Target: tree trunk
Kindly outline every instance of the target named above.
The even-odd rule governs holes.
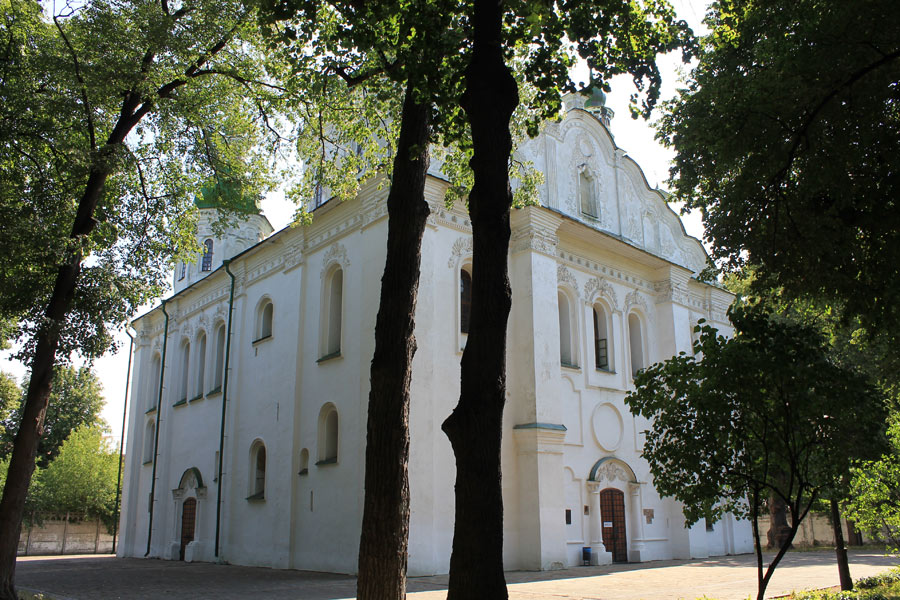
[[[388,213],[387,253],[375,331],[375,347],[371,368],[367,432],[364,509],[359,552],[357,594],[360,600],[405,599],[409,519],[409,488],[408,477],[410,384],[413,358],[416,348],[414,321],[421,262],[421,245],[429,209],[423,195],[429,161],[430,120],[431,106],[414,101],[414,82],[410,81],[407,86],[391,187],[387,201]]]
[[[68,259],[59,269],[52,293],[45,312],[45,320],[37,334],[37,341],[31,364],[31,375],[22,412],[22,420],[14,442],[6,481],[0,501],[0,600],[15,600],[14,575],[17,550],[26,497],[35,465],[35,455],[42,432],[44,417],[47,409],[61,328],[72,302],[80,273],[83,256],[77,245],[81,237],[90,233],[94,226],[93,214],[108,175],[108,171],[94,170],[89,177],[77,210],[70,238],[74,241],[75,247]]]
[[[850,574],[847,550],[844,541],[839,508],[837,500],[833,498],[830,501],[832,528],[834,532],[835,549],[840,581],[841,589],[847,591],[853,589],[853,582]]]
[[[461,391],[459,403],[442,426],[452,445],[456,459],[455,524],[447,600],[504,599],[508,597],[503,571],[503,514],[500,455],[506,374],[505,370],[507,323],[512,299],[508,277],[509,215],[512,199],[508,170],[512,144],[508,123],[518,101],[517,84],[503,61],[501,28],[502,13],[500,0],[475,0],[473,19],[474,42],[472,60],[466,71],[466,90],[461,101],[471,126],[474,153],[470,163],[474,173],[474,183],[468,199],[473,231],[472,300],[469,335],[461,364]]]

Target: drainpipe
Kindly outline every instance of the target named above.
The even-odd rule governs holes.
[[[127,415],[128,391],[131,374],[132,356],[134,341],[134,337],[129,330],[130,325],[125,327],[125,332],[130,339],[124,403],[123,410],[123,420],[120,441],[119,461],[118,465],[117,478],[115,508],[115,513],[116,517],[113,526],[112,554],[116,554],[117,531],[120,515],[120,504],[121,480],[124,446],[124,439]]]
[[[156,421],[151,485],[149,515],[148,536],[145,557],[149,556],[151,548],[152,530],[154,511],[156,479],[157,467],[158,447],[160,431],[160,419],[161,413],[167,344],[169,315],[166,311],[166,306],[167,300],[162,300],[161,309],[165,317],[163,346],[161,360],[159,385],[156,412]]]
[[[230,270],[231,259],[223,260],[224,269],[231,279],[230,287],[228,317],[226,335],[225,353],[223,371],[222,400],[219,445],[219,459],[217,467],[217,492],[216,521],[214,555],[218,558],[219,554],[221,519],[222,493],[222,486],[224,455],[224,440],[227,396],[229,373],[230,347],[235,283],[235,276]]]

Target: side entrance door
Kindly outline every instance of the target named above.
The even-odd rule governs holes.
[[[613,562],[618,563],[627,562],[627,553],[624,496],[622,491],[612,488],[608,488],[600,491],[600,501],[602,528],[602,540],[607,551],[611,553]]]
[[[186,547],[194,538],[196,511],[196,498],[188,498],[183,502],[179,560],[184,560]]]

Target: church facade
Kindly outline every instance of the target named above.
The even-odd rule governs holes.
[[[349,573],[355,572],[362,511],[368,382],[387,231],[385,190],[372,183],[352,201],[324,203],[315,210],[312,225],[273,232],[265,217],[253,214],[222,233],[214,233],[215,209],[202,209],[198,233],[205,252],[197,263],[176,268],[174,295],[134,322],[136,338],[119,554]],[[708,259],[699,241],[688,236],[659,191],[650,189],[637,163],[616,146],[604,122],[610,112],[575,97],[563,121],[551,124],[518,151],[545,174],[539,205],[513,211],[509,261],[513,300],[509,323],[507,396],[502,449],[506,569],[552,569],[581,564],[587,546],[594,564],[745,553],[753,548],[749,523],[732,518],[686,528],[680,504],[658,495],[640,451],[647,422],[630,414],[623,401],[637,369],[691,348],[694,325],[702,318],[725,331],[731,294],[696,279]],[[409,573],[416,575],[448,572],[453,529],[454,456],[440,425],[459,399],[459,362],[466,340],[472,245],[470,224],[463,208],[443,206],[446,183],[435,168],[425,187],[431,213],[423,242],[411,408]]]

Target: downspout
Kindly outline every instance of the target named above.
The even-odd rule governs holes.
[[[129,351],[123,411],[123,420],[120,441],[119,461],[118,465],[117,478],[115,508],[115,520],[113,524],[113,530],[112,553],[116,553],[117,532],[120,515],[120,502],[121,482],[122,468],[124,449],[124,440],[127,416],[128,392],[131,374],[132,356],[134,341],[134,337],[126,325],[125,332],[130,339],[129,346]]]
[[[217,496],[214,556],[219,557],[222,493],[222,486],[224,455],[224,440],[227,396],[229,373],[230,347],[235,283],[235,276],[230,270],[231,259],[225,259],[223,263],[224,269],[231,279],[229,298],[229,303],[223,372],[222,399],[219,445],[219,458],[217,468]]]
[[[145,557],[149,556],[151,548],[152,530],[154,512],[156,479],[157,467],[158,447],[160,431],[160,418],[161,414],[167,343],[169,316],[166,310],[166,306],[167,300],[162,300],[161,309],[165,317],[163,346],[161,359],[159,385],[156,412],[156,420],[151,487],[149,513],[148,536]]]

